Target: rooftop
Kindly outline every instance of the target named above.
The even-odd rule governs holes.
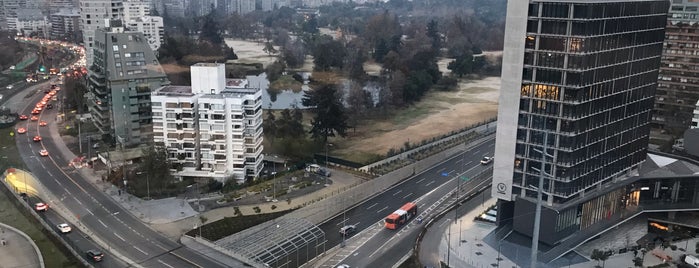
[[[153,95],[170,95],[189,96],[193,96],[192,90],[190,86],[189,86],[168,85],[155,90]]]
[[[198,66],[211,67],[215,67],[222,64],[223,63],[197,63],[192,66]]]

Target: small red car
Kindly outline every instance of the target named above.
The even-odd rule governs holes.
[[[36,136],[34,136],[33,141],[38,142],[42,140],[42,137],[38,135]]]
[[[44,203],[40,202],[35,204],[35,210],[38,211],[47,211],[48,209],[48,205]]]
[[[44,157],[49,155],[48,151],[44,149],[41,149],[43,150],[39,150],[41,151],[39,152],[41,156],[45,156]]]
[[[23,114],[21,115],[19,115],[19,119],[22,120],[27,120],[28,118],[28,116]]]
[[[47,122],[45,121],[40,121],[39,124],[39,126],[47,126]]]
[[[38,117],[37,116],[33,116],[29,119],[32,121],[38,121]]]
[[[21,127],[17,129],[17,133],[21,134],[25,134],[27,132],[26,128]]]

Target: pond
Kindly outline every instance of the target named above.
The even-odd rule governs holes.
[[[270,95],[269,86],[270,83],[266,76],[266,72],[256,76],[250,75],[246,77],[248,81],[248,86],[254,88],[259,87],[262,91],[262,107],[265,109],[284,109],[291,108],[295,106],[303,109],[307,108],[302,105],[302,99],[304,95],[304,92],[310,90],[305,81],[301,91],[297,92],[290,90],[283,90],[278,93],[273,92]],[[309,74],[304,72],[302,75],[307,82]]]
[[[308,80],[310,77],[310,73],[306,72],[301,73],[304,80],[304,84],[301,91],[295,92],[291,89],[287,90],[283,90],[275,94],[268,90],[270,82],[268,80],[265,73],[256,76],[250,75],[246,77],[248,81],[248,86],[253,87],[259,87],[262,91],[262,107],[265,109],[293,109],[293,107],[298,107],[305,110],[308,107],[303,106],[302,101],[305,91],[311,90],[308,84]],[[363,89],[369,92],[374,105],[379,104],[379,93],[381,88],[378,82],[367,82]],[[341,89],[343,92],[343,98],[347,99],[349,93],[350,83],[346,80],[341,83]]]

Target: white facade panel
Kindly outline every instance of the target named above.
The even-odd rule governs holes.
[[[514,166],[514,162],[512,157],[515,153],[518,113],[520,98],[521,78],[522,78],[527,19],[527,13],[529,1],[510,1],[507,6],[507,12],[502,71],[502,79],[499,100],[494,164],[493,169],[492,196],[501,199],[510,201],[514,200],[512,196],[512,190]]]

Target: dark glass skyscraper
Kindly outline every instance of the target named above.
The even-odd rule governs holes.
[[[511,216],[516,231],[531,234],[532,204],[536,199],[536,187],[541,176],[545,177],[542,190],[547,208],[556,212],[549,221],[542,221],[542,230],[552,230],[541,237],[542,241],[552,244],[574,231],[578,230],[602,217],[586,218],[585,213],[606,214],[610,211],[585,210],[579,203],[581,199],[607,184],[632,173],[645,158],[654,96],[656,88],[669,2],[653,0],[579,0],[537,1],[510,0],[508,4],[501,91],[495,152],[493,195],[501,200],[501,218]]]

